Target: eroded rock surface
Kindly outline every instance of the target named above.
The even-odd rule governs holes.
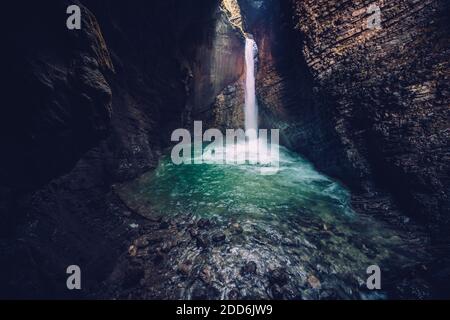
[[[342,3],[335,1],[294,1],[296,28],[304,38],[303,52],[308,66],[315,80],[329,94],[336,103],[334,118],[335,133],[339,138],[350,162],[354,164],[354,170],[360,173],[362,182],[372,177],[394,194],[401,205],[409,214],[422,220],[427,225],[445,225],[444,230],[449,230],[449,137],[450,101],[449,80],[450,70],[448,57],[450,52],[449,5],[446,1],[405,1],[357,1]],[[367,23],[369,16],[367,9],[372,2],[380,5],[382,17],[381,29],[369,29]]]
[[[338,1],[266,1],[256,7],[258,1],[242,0],[241,5],[248,30],[255,35],[259,48],[259,62],[257,84],[261,110],[261,120],[267,128],[280,128],[283,143],[305,155],[315,163],[318,168],[344,182],[355,191],[370,194],[378,193],[391,196],[404,212],[428,226],[433,234],[437,232],[436,240],[445,236],[449,227],[449,114],[449,52],[450,48],[449,21],[449,6],[447,2],[435,0],[421,1],[355,1],[342,3]],[[379,4],[381,11],[381,29],[369,29],[368,24],[369,17],[368,8],[373,4]]]

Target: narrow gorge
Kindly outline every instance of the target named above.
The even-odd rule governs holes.
[[[354,0],[165,0],[118,2],[99,0],[61,0],[51,3],[27,4],[7,2],[4,21],[5,57],[1,61],[5,79],[3,107],[0,112],[0,178],[0,297],[10,299],[202,299],[249,300],[421,299],[450,298],[450,151],[450,2],[443,0]],[[81,267],[83,290],[66,290],[67,266]],[[81,29],[70,31],[65,26],[67,6],[74,4],[81,8]],[[192,144],[179,146],[188,161],[173,162],[176,129],[188,133]],[[383,276],[380,290],[367,287],[368,267],[378,266]],[[247,137],[233,145],[224,144],[226,135],[245,130]],[[381,12],[381,26],[370,28],[374,4]],[[248,161],[233,164],[224,160],[231,154],[235,158],[245,155]],[[223,133],[224,141],[218,145],[217,134]],[[208,129],[216,133],[207,143]],[[201,121],[202,130],[193,129]]]

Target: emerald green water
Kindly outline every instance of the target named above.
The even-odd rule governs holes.
[[[379,292],[367,292],[365,285],[367,267],[374,264],[389,272],[387,276],[402,281],[400,269],[404,266],[421,260],[424,254],[415,250],[408,236],[371,217],[353,212],[350,206],[350,193],[342,185],[320,173],[307,161],[299,155],[280,146],[280,160],[278,170],[261,170],[270,168],[258,165],[188,164],[174,165],[169,156],[162,157],[158,168],[117,189],[118,193],[128,206],[148,218],[162,217],[171,220],[180,239],[177,246],[170,251],[165,269],[177,273],[177,264],[188,260],[194,271],[188,277],[176,275],[171,281],[180,287],[180,298],[196,298],[196,292],[207,284],[198,280],[204,267],[208,269],[213,280],[206,286],[221,296],[213,295],[209,298],[225,298],[232,292],[238,291],[241,296],[266,299],[275,297],[316,299],[325,297],[338,298],[377,298],[389,296],[389,289]],[[269,273],[278,267],[286,271],[288,282],[281,287],[272,285]],[[258,267],[254,277],[242,276],[241,267],[251,260]],[[201,217],[213,222],[205,229],[198,222]],[[321,281],[319,286],[310,284],[311,274]],[[225,239],[218,243],[214,240],[217,233],[223,234]],[[206,244],[199,246],[198,237],[207,239]]]
[[[244,164],[239,165],[235,164],[204,164],[174,165],[169,156],[163,157],[155,171],[143,178],[145,186],[139,185],[134,195],[142,195],[153,210],[160,214],[181,213],[193,213],[199,216],[208,217],[214,216],[218,218],[222,217],[272,219],[292,214],[312,214],[321,216],[325,221],[332,221],[339,217],[351,217],[353,213],[348,205],[350,193],[338,183],[317,172],[309,162],[284,147],[280,147],[280,162],[278,172],[273,174],[260,171],[264,166]]]

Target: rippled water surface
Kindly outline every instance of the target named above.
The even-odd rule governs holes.
[[[315,170],[311,164],[300,156],[280,146],[280,164],[277,172],[262,173],[259,165],[224,165],[210,164],[174,165],[169,157],[163,157],[157,169],[120,188],[121,197],[132,207],[137,208],[144,215],[165,217],[176,221],[178,244],[169,255],[170,266],[176,269],[185,262],[189,270],[188,275],[175,275],[171,281],[178,283],[181,298],[222,298],[233,297],[302,299],[331,298],[387,298],[390,290],[383,290],[377,293],[369,292],[365,287],[367,266],[375,264],[391,273],[391,279],[403,266],[418,262],[420,253],[408,249],[408,240],[404,236],[370,217],[354,213],[349,205],[350,194],[343,186]],[[206,269],[209,281],[203,280]]]

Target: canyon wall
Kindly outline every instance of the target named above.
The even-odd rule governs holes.
[[[10,45],[5,50],[9,60],[5,60],[9,86],[7,92],[8,108],[2,109],[1,146],[5,153],[1,161],[0,213],[2,221],[0,266],[1,297],[36,297],[43,298],[85,297],[86,292],[96,291],[117,257],[138,230],[129,225],[132,212],[127,211],[111,191],[114,183],[131,179],[155,166],[162,149],[170,145],[170,135],[173,129],[184,127],[192,110],[199,110],[213,104],[216,96],[240,78],[243,71],[242,36],[228,20],[228,14],[218,1],[137,1],[129,5],[99,0],[75,2],[82,7],[82,30],[70,32],[65,26],[68,1],[34,5],[24,13],[19,3],[7,5],[9,27],[3,30]],[[70,292],[65,288],[66,267],[73,264],[84,265],[84,293]],[[210,72],[209,68],[226,66],[221,78]],[[215,45],[223,46],[223,55],[216,49]],[[212,95],[201,95],[205,89]]]
[[[28,10],[23,11],[21,4],[7,4],[5,21],[7,26],[3,32],[8,48],[4,49],[5,56],[1,62],[5,77],[4,98],[5,107],[0,110],[0,145],[3,153],[0,159],[0,182],[6,188],[28,190],[43,184],[72,166],[80,156],[107,134],[110,122],[112,109],[112,94],[110,86],[106,79],[114,70],[102,33],[94,16],[87,9],[82,22],[86,27],[78,33],[68,33],[64,23],[61,28],[57,16],[63,17],[68,4],[63,1],[52,5],[44,5],[30,4]]]
[[[359,172],[362,180],[370,179],[393,194],[404,210],[435,230],[441,230],[443,235],[447,233],[450,226],[449,179],[449,149],[450,89],[449,85],[450,67],[450,7],[448,1],[435,0],[419,1],[410,0],[396,1],[300,1],[293,1],[296,24],[295,28],[303,39],[303,55],[315,81],[336,103],[333,112],[334,129],[347,155],[347,160],[354,164],[354,169]],[[381,9],[381,29],[368,29],[369,14],[367,10],[371,4],[378,4]]]
[[[246,30],[254,36],[259,48],[257,68],[257,93],[260,112],[260,123],[262,127],[280,129],[280,135],[281,143],[305,156],[326,173],[345,182],[356,190],[361,188],[360,174],[354,168],[354,164],[347,160],[345,152],[341,142],[335,132],[332,117],[335,107],[327,92],[315,81],[302,54],[303,37],[295,31],[292,16],[292,3],[288,1],[268,1],[240,0],[244,17]]]
[[[244,119],[243,107],[244,103],[244,86],[243,88],[245,69],[244,53],[245,39],[242,24],[242,17],[237,0],[223,0],[217,8],[215,15],[215,23],[210,26],[202,25],[204,37],[195,49],[189,64],[191,80],[189,87],[189,96],[186,108],[187,113],[186,122],[190,123],[195,120],[202,120],[206,128],[232,128],[243,127]]]
[[[2,27],[2,37],[7,45],[3,50],[4,55],[1,61],[4,79],[3,106],[0,112],[0,145],[2,152],[0,163],[0,284],[0,297],[32,296],[39,286],[43,292],[54,291],[48,276],[55,270],[63,280],[65,269],[56,267],[57,255],[68,254],[62,248],[68,249],[70,239],[76,239],[76,234],[66,238],[59,238],[60,230],[70,233],[73,229],[71,217],[63,222],[67,216],[44,210],[39,218],[35,216],[27,209],[25,197],[44,186],[52,179],[72,169],[81,156],[109,134],[112,114],[112,90],[108,79],[115,71],[97,20],[89,10],[85,9],[82,21],[85,28],[79,32],[69,33],[65,27],[66,11],[69,2],[62,1],[51,3],[27,3],[27,10],[21,2],[4,3],[6,27]],[[47,202],[48,198],[42,198],[41,206]],[[63,240],[58,244],[54,243],[58,240]]]
[[[322,171],[340,180],[356,193],[371,198],[389,198],[388,202],[376,206],[375,214],[397,207],[425,226],[439,239],[447,236],[450,216],[449,209],[449,88],[450,14],[448,2],[436,0],[422,1],[310,1],[306,0],[268,1],[240,0],[246,27],[254,35],[259,46],[258,91],[261,121],[266,128],[280,128],[283,143],[305,155]],[[370,29],[367,24],[371,15],[367,11],[371,4],[378,4],[381,9],[381,29]]]

